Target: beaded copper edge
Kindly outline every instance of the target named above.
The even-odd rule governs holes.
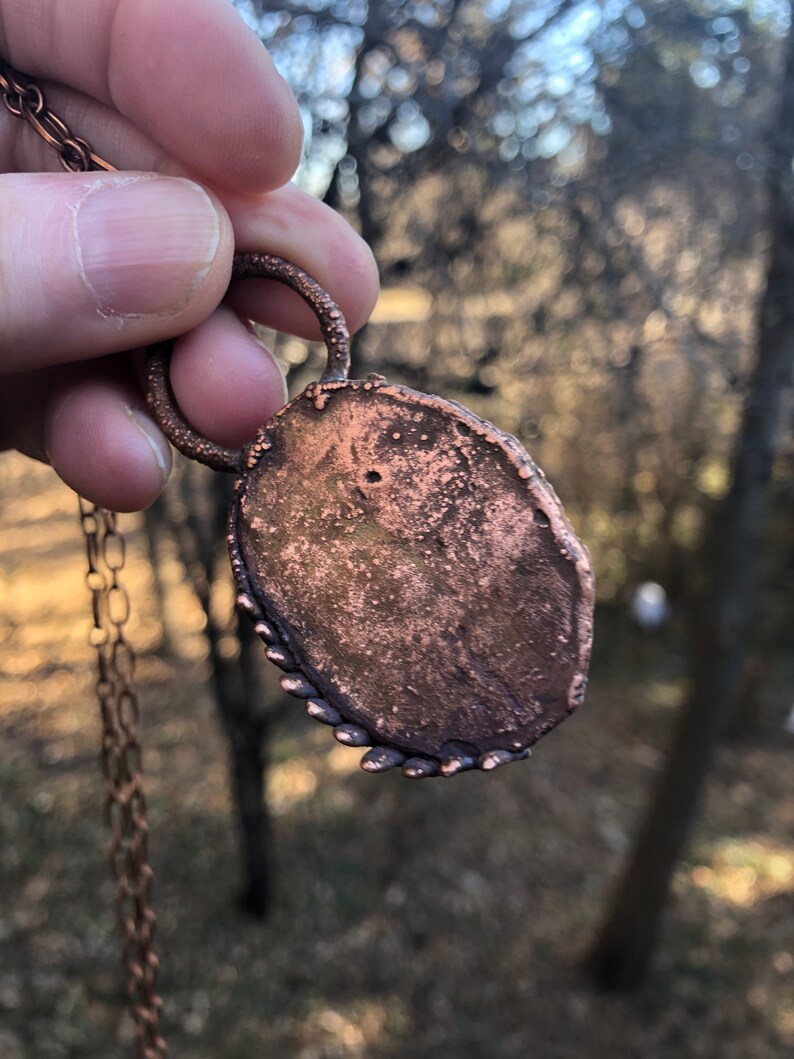
[[[451,756],[442,760],[428,756],[406,754],[395,748],[381,745],[362,725],[349,722],[339,710],[323,698],[308,679],[282,640],[275,623],[257,601],[237,541],[237,506],[246,482],[246,472],[254,468],[270,447],[266,423],[240,455],[243,475],[236,480],[234,499],[230,510],[227,539],[233,573],[238,591],[236,603],[254,623],[255,631],[265,644],[266,657],[285,673],[279,678],[283,691],[304,702],[308,716],[331,727],[338,742],[348,747],[371,747],[361,758],[360,765],[367,772],[380,773],[399,767],[406,778],[417,779],[454,775],[459,772],[477,769],[487,772],[514,761],[525,760],[531,753],[529,745],[517,751],[498,749],[485,752],[476,757],[467,755]],[[543,471],[534,462],[517,439],[483,420],[456,402],[418,393],[397,385],[388,385],[382,376],[370,375],[366,381],[314,382],[275,415],[281,417],[294,403],[309,399],[319,411],[324,409],[335,391],[345,389],[379,389],[399,399],[411,399],[435,408],[440,401],[453,409],[462,421],[485,433],[489,440],[500,446],[520,477],[531,488],[535,481],[542,480],[549,508],[547,514],[574,543],[579,545],[578,551],[569,550],[568,558],[575,564],[584,601],[592,607],[594,599],[594,583],[589,555],[586,549],[572,534],[561,504]],[[569,691],[569,713],[584,700],[592,641],[592,628],[580,628],[581,649],[578,667]],[[541,730],[541,735],[557,725],[551,722]]]

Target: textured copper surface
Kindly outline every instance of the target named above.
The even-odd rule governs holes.
[[[289,692],[308,700],[309,713],[337,727],[336,738],[351,745],[374,745],[364,764],[374,772],[404,762],[407,775],[423,775],[475,766],[490,768],[519,755],[582,701],[592,638],[593,581],[589,556],[576,537],[552,488],[518,442],[455,404],[401,387],[371,381],[316,384],[274,416],[247,450],[230,521],[230,548],[243,605],[254,614],[271,658],[289,673],[282,681]]]

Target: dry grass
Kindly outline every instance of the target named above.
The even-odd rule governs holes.
[[[275,741],[270,782],[278,858],[277,908],[264,926],[242,918],[233,910],[238,868],[225,779],[224,748],[208,697],[197,610],[184,588],[170,602],[182,622],[177,662],[150,654],[159,630],[141,540],[134,537],[129,575],[137,618],[131,633],[142,651],[140,679],[145,708],[145,740],[166,1028],[173,1056],[206,1059],[385,1057],[583,1059],[598,1057],[774,1059],[794,1050],[794,780],[790,742],[775,738],[723,749],[691,851],[676,875],[675,897],[656,969],[645,990],[625,997],[597,996],[577,974],[577,961],[592,934],[654,774],[680,687],[679,661],[647,645],[603,644],[588,703],[579,716],[543,742],[530,762],[497,773],[412,785],[394,775],[374,779],[357,769],[357,753],[338,746],[297,707]],[[130,1026],[123,1014],[110,881],[104,863],[98,768],[81,546],[72,495],[46,470],[11,455],[0,460],[2,553],[0,562],[0,887],[0,1055],[5,1059],[115,1058],[129,1055]]]

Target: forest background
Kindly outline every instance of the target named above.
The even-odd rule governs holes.
[[[299,181],[348,217],[375,249],[384,290],[371,323],[355,342],[356,375],[372,371],[460,401],[521,439],[549,475],[594,558],[598,588],[596,651],[587,706],[540,744],[529,764],[420,785],[359,772],[358,753],[333,744],[278,687],[232,611],[232,591],[217,542],[224,490],[195,468],[180,467],[162,505],[125,523],[140,688],[167,1035],[177,1056],[474,1056],[478,1057],[701,1056],[771,1059],[794,1050],[794,654],[794,505],[791,382],[794,333],[794,68],[790,6],[780,0],[313,1],[263,5],[248,0],[235,5],[265,41],[302,104],[307,137]],[[9,454],[1,458],[0,619],[0,1053],[5,1057],[120,1057],[129,1051],[103,836],[82,548],[73,495],[46,469]],[[271,336],[296,391],[319,374],[320,350],[288,336]]]

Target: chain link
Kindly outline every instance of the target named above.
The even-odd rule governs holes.
[[[86,583],[91,595],[93,623],[88,642],[96,649],[98,674],[95,688],[102,722],[101,765],[106,784],[105,818],[111,834],[109,860],[116,882],[116,905],[128,999],[135,1026],[136,1059],[164,1059],[168,1051],[159,1030],[162,1002],[155,989],[159,962],[153,948],[156,920],[150,901],[154,876],[148,860],[148,831],[142,779],[142,755],[138,735],[139,705],[134,686],[135,655],[124,630],[130,615],[130,599],[120,577],[126,561],[126,543],[118,527],[116,514],[77,498],[87,554]],[[0,59],[0,92],[8,112],[27,121],[57,153],[63,168],[70,171],[113,170],[113,166],[94,153],[86,141],[73,135],[67,124],[48,109],[43,91]]]
[[[166,1054],[166,1045],[158,1030],[162,1003],[156,992],[158,961],[153,949],[156,920],[151,907],[151,892],[154,875],[148,861],[148,832],[142,778],[141,748],[137,735],[139,707],[134,685],[135,656],[124,630],[130,614],[129,596],[119,576],[125,565],[126,551],[124,539],[118,528],[116,515],[79,498],[81,523],[86,544],[87,564],[86,583],[91,594],[93,622],[89,641],[96,651],[98,671],[96,690],[102,722],[102,770],[106,783],[105,817],[111,833],[109,860],[117,883],[116,908],[122,943],[122,958],[127,974],[127,993],[135,1024],[137,1056],[141,1059],[162,1059]]]
[[[95,170],[114,171],[115,167],[93,152],[89,144],[83,139],[74,135],[66,123],[48,108],[44,94],[40,87],[22,75],[0,57],[0,90],[5,107],[14,116],[25,119],[33,128],[57,153],[62,166],[66,171],[79,172]]]

